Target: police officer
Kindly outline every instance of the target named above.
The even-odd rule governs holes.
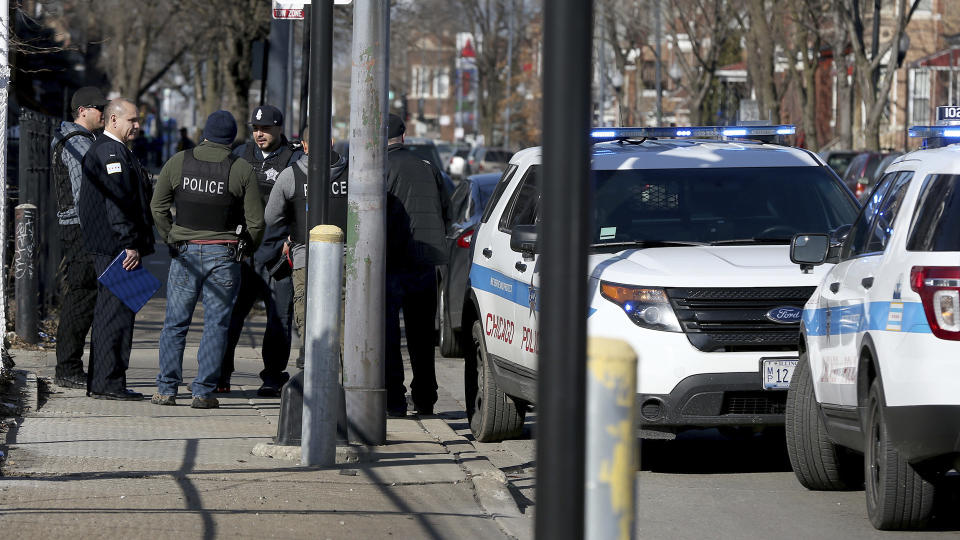
[[[295,164],[281,172],[266,205],[264,219],[268,226],[286,228],[290,231],[288,247],[284,250],[289,252],[292,262],[293,276],[294,320],[300,340],[301,357],[297,361],[298,367],[302,368],[303,341],[305,334],[305,306],[308,179],[309,127],[304,132],[302,143],[304,155]],[[347,160],[331,149],[330,160],[331,165],[330,176],[331,187],[328,213],[330,223],[346,230],[345,196],[347,177]]]
[[[104,109],[105,131],[92,145],[83,159],[83,178],[77,208],[85,247],[92,253],[96,275],[102,274],[119,255],[123,255],[122,265],[125,270],[133,270],[141,264],[141,258],[154,252],[153,222],[149,211],[150,189],[146,174],[139,162],[126,146],[139,132],[138,110],[134,103],[124,98],[116,98]],[[92,325],[90,362],[87,379],[87,394],[98,399],[125,400],[142,400],[142,394],[127,389],[125,375],[129,362],[135,313],[111,291],[99,283]]]
[[[204,306],[204,329],[198,352],[198,374],[190,387],[193,397],[191,407],[205,409],[218,407],[218,401],[212,394],[218,382],[232,310],[240,285],[240,252],[249,241],[251,253],[263,234],[263,209],[253,169],[247,162],[231,154],[230,147],[236,137],[237,125],[231,113],[220,109],[207,118],[203,133],[204,140],[195,148],[177,153],[164,165],[157,182],[151,208],[160,235],[168,245],[174,247],[168,280],[166,317],[159,342],[160,369],[157,378],[157,392],[150,402],[159,405],[173,405],[182,379],[182,364],[185,341],[197,300],[202,297]],[[176,219],[171,219],[171,206],[176,207]]]
[[[267,325],[263,335],[262,354],[264,368],[260,373],[262,384],[258,391],[260,397],[279,397],[281,387],[290,376],[285,371],[288,363],[290,350],[293,288],[288,265],[284,267],[283,246],[290,232],[284,227],[268,227],[265,231],[263,241],[251,260],[246,260],[241,267],[241,286],[231,319],[227,345],[217,391],[229,391],[231,375],[234,369],[234,354],[242,332],[245,319],[258,298],[264,301],[267,312]],[[251,164],[256,174],[264,207],[280,173],[299,159],[303,152],[292,148],[282,132],[283,116],[278,109],[269,105],[264,105],[252,110],[250,122],[254,139],[236,148],[233,153]]]
[[[387,219],[386,300],[385,338],[387,407],[389,416],[405,416],[407,408],[401,352],[399,314],[403,311],[407,343],[413,375],[410,386],[412,401],[419,415],[431,415],[438,396],[434,362],[434,325],[437,305],[436,274],[435,266],[447,262],[445,228],[448,205],[442,175],[438,169],[418,157],[403,145],[405,129],[403,119],[390,113],[388,129]]]
[[[108,102],[97,87],[82,87],[75,92],[71,100],[73,121],[63,121],[52,141],[52,170],[57,196],[57,212],[63,256],[60,267],[61,285],[61,308],[56,340],[57,361],[54,381],[57,385],[72,388],[86,388],[86,381],[82,359],[86,336],[91,327],[97,292],[97,275],[94,269],[92,258],[83,245],[76,205],[82,180],[82,160],[95,139],[94,131],[104,127],[103,110]]]

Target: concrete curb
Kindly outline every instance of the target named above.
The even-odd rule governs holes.
[[[532,521],[521,512],[513,496],[510,492],[506,475],[477,450],[469,440],[455,432],[442,418],[421,418],[420,423],[429,434],[435,438],[450,452],[456,457],[473,484],[477,499],[483,509],[492,516],[504,532],[514,538],[521,539],[532,538]]]
[[[251,454],[256,456],[295,461],[300,461],[301,457],[301,446],[291,446],[277,445],[270,443],[259,443],[251,450]],[[356,446],[337,446],[336,451],[336,464],[342,464],[377,461],[377,459],[364,449]]]

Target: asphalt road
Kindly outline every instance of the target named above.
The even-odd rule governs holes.
[[[781,430],[729,438],[712,429],[686,433],[674,440],[643,440],[641,451],[641,469],[637,474],[637,538],[704,539],[836,538],[849,539],[886,538],[960,538],[960,477],[948,478],[946,495],[940,500],[938,516],[930,530],[913,533],[885,533],[874,530],[867,518],[864,491],[830,492],[811,492],[801,486],[792,474]],[[522,439],[490,444],[474,442],[476,446],[506,473],[519,506],[532,523],[535,510],[535,414],[530,413]],[[463,401],[462,360],[440,358],[438,353],[437,370],[442,399],[455,401],[462,407],[454,413],[451,406],[441,408],[452,427],[472,440],[462,409]]]

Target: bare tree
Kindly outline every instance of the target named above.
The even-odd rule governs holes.
[[[689,93],[690,123],[696,125],[702,123],[710,95],[715,89],[716,70],[720,67],[721,54],[728,40],[734,35],[732,21],[734,11],[731,0],[673,0],[665,11],[668,15],[666,27],[674,48],[674,55],[683,74],[679,84]],[[682,50],[688,46],[691,52],[686,53]]]
[[[799,0],[790,3],[789,11],[790,23],[782,34],[784,36],[788,68],[791,72],[801,109],[801,126],[804,134],[806,147],[818,150],[821,143],[817,127],[817,112],[818,104],[816,88],[816,81],[820,66],[820,53],[825,40],[824,35],[829,27],[829,6],[826,0]]]
[[[864,131],[865,147],[871,150],[878,150],[880,146],[879,137],[881,123],[889,101],[889,95],[895,73],[898,68],[898,46],[906,28],[921,0],[914,0],[908,5],[907,0],[895,0],[894,17],[892,22],[893,30],[891,38],[885,42],[871,41],[871,51],[867,50],[865,35],[864,16],[864,9],[859,0],[836,0],[840,16],[850,35],[855,65],[855,75],[861,98],[866,110]],[[875,25],[879,25],[881,14],[881,1],[875,1],[872,16]]]
[[[651,6],[649,0],[601,0],[598,4],[599,13],[597,18],[603,18],[605,33],[602,37],[612,49],[616,72],[626,81],[628,66],[633,65],[637,72],[641,71],[640,51],[645,48],[653,49],[649,44],[649,38],[653,31],[651,27]],[[643,111],[639,110],[639,99],[634,100],[634,107],[624,107],[629,101],[625,84],[616,84],[606,72],[604,83],[614,90],[620,110],[621,124],[626,125],[640,125]],[[637,83],[633,91],[638,97],[642,88]]]

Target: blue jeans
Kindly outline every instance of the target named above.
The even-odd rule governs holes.
[[[167,307],[164,326],[159,342],[159,363],[160,371],[157,377],[158,394],[175,396],[182,381],[182,363],[186,337],[198,299],[202,300],[204,307],[204,326],[198,352],[198,374],[192,385],[192,394],[196,397],[206,397],[215,389],[220,372],[223,355],[226,348],[229,323],[240,282],[240,264],[236,260],[236,252],[234,246],[214,244],[185,244],[180,247],[180,255],[172,260],[169,272],[167,294]]]

